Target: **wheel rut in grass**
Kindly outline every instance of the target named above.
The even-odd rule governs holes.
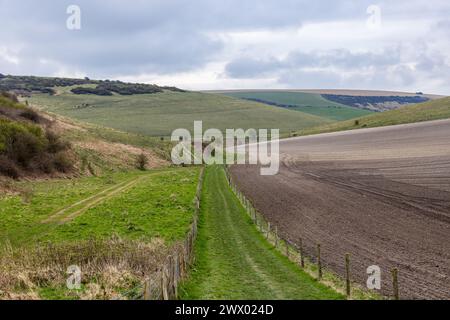
[[[151,176],[157,175],[159,173],[151,173],[145,175],[136,177],[130,180],[125,181],[117,184],[102,191],[96,194],[72,204],[54,213],[46,219],[41,222],[43,223],[54,223],[63,224],[68,222],[95,206],[131,188],[137,184],[140,180],[146,177]]]

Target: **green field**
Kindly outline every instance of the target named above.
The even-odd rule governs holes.
[[[196,256],[196,262],[189,280],[180,289],[183,299],[307,299],[343,299],[341,295],[319,283],[300,269],[270,245],[257,230],[241,205],[228,186],[223,169],[217,166],[207,167],[204,183],[198,235],[195,248]]]
[[[8,242],[14,245],[33,245],[39,242],[51,241],[52,243],[81,241],[93,237],[106,238],[117,235],[125,239],[147,240],[158,238],[171,243],[184,237],[192,221],[193,207],[192,200],[194,196],[198,178],[198,168],[189,168],[185,169],[164,169],[145,172],[117,173],[101,177],[89,177],[77,179],[24,182],[17,182],[15,187],[22,190],[22,195],[0,195],[0,239],[2,243]]]
[[[306,135],[330,132],[385,126],[434,120],[450,118],[450,97],[444,98],[414,105],[405,106],[398,109],[381,113],[377,113],[367,116],[354,119],[320,126],[303,130],[297,132],[298,135]]]
[[[362,116],[372,113],[371,111],[354,108],[325,99],[319,94],[282,91],[284,92],[274,91],[249,91],[247,92],[240,91],[236,92],[225,93],[226,95],[242,99],[256,99],[282,105],[291,106],[287,109],[302,112],[321,117],[326,119],[338,121],[345,120]]]
[[[113,95],[109,97],[90,95],[76,95],[63,91],[58,95],[52,96],[44,94],[36,94],[28,101],[44,110],[90,123],[125,131],[151,136],[170,136],[174,129],[181,128],[192,129],[195,120],[203,120],[204,128],[217,128],[221,130],[229,128],[256,128],[280,129],[281,133],[287,133],[297,130],[331,122],[330,119],[307,113],[291,111],[281,108],[220,95],[193,92],[181,93],[171,92],[126,96]]]

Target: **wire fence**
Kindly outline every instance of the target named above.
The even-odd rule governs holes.
[[[204,167],[202,167],[194,201],[194,218],[189,232],[183,242],[175,246],[171,255],[166,258],[165,262],[159,271],[153,274],[151,278],[148,279],[144,282],[141,296],[139,298],[146,300],[173,300],[178,299],[178,285],[187,277],[190,267],[194,261],[194,244],[197,236],[198,228],[198,223],[204,174]]]
[[[363,288],[357,284],[363,282],[358,269],[358,275],[352,273],[352,262],[354,270],[360,268],[360,261],[354,261],[349,253],[341,253],[342,257],[337,255],[338,250],[334,250],[328,246],[323,247],[320,243],[311,243],[309,237],[294,239],[290,239],[288,234],[281,234],[279,227],[266,220],[264,216],[257,210],[248,198],[242,193],[234,182],[227,166],[223,166],[229,186],[239,200],[258,229],[267,240],[272,244],[285,256],[295,263],[302,269],[323,283],[331,287],[344,294],[349,298],[383,298],[375,292]],[[390,275],[390,281],[385,281],[384,286],[390,286],[389,297],[398,301],[399,297],[398,268],[392,268]],[[323,257],[325,253],[327,258],[332,257],[331,262],[325,263]],[[337,271],[339,275],[331,271]]]

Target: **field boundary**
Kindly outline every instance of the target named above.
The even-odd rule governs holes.
[[[199,179],[194,200],[194,213],[193,220],[186,238],[179,244],[175,246],[173,253],[166,258],[165,262],[159,271],[153,276],[144,282],[142,294],[140,298],[144,300],[174,300],[178,299],[178,287],[181,281],[186,279],[190,267],[194,262],[194,245],[198,232],[198,223],[201,199],[205,170],[203,166],[200,172]]]
[[[382,296],[377,292],[371,291],[352,281],[351,276],[351,261],[350,254],[346,254],[343,258],[346,270],[346,275],[345,279],[330,270],[323,268],[320,253],[321,245],[317,243],[317,254],[315,257],[305,255],[301,237],[298,244],[289,240],[281,238],[278,233],[278,228],[265,220],[264,216],[254,207],[250,200],[246,198],[233,181],[228,166],[224,166],[226,177],[230,188],[245,209],[246,213],[250,216],[257,229],[266,239],[270,243],[283,255],[297,264],[300,268],[318,281],[344,295],[349,299],[390,299],[399,300],[398,283],[398,271],[396,268],[391,271],[392,275],[393,297],[386,297]]]

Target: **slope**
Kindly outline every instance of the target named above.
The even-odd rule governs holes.
[[[202,120],[205,128],[217,128],[223,130],[229,128],[278,128],[283,133],[331,122],[329,119],[314,115],[301,112],[296,112],[259,103],[241,100],[221,95],[192,92],[170,92],[166,91],[162,93],[121,96],[76,95],[66,92],[54,96],[43,94],[35,94],[28,100],[33,104],[44,110],[72,118],[125,131],[151,136],[170,136],[173,130],[179,128],[192,129],[195,120]]]
[[[378,113],[356,119],[338,122],[306,129],[297,132],[298,135],[305,135],[322,133],[349,130],[363,128],[378,127],[392,125],[418,122],[450,118],[450,97],[434,100],[423,103],[407,106],[394,110],[381,113]]]

